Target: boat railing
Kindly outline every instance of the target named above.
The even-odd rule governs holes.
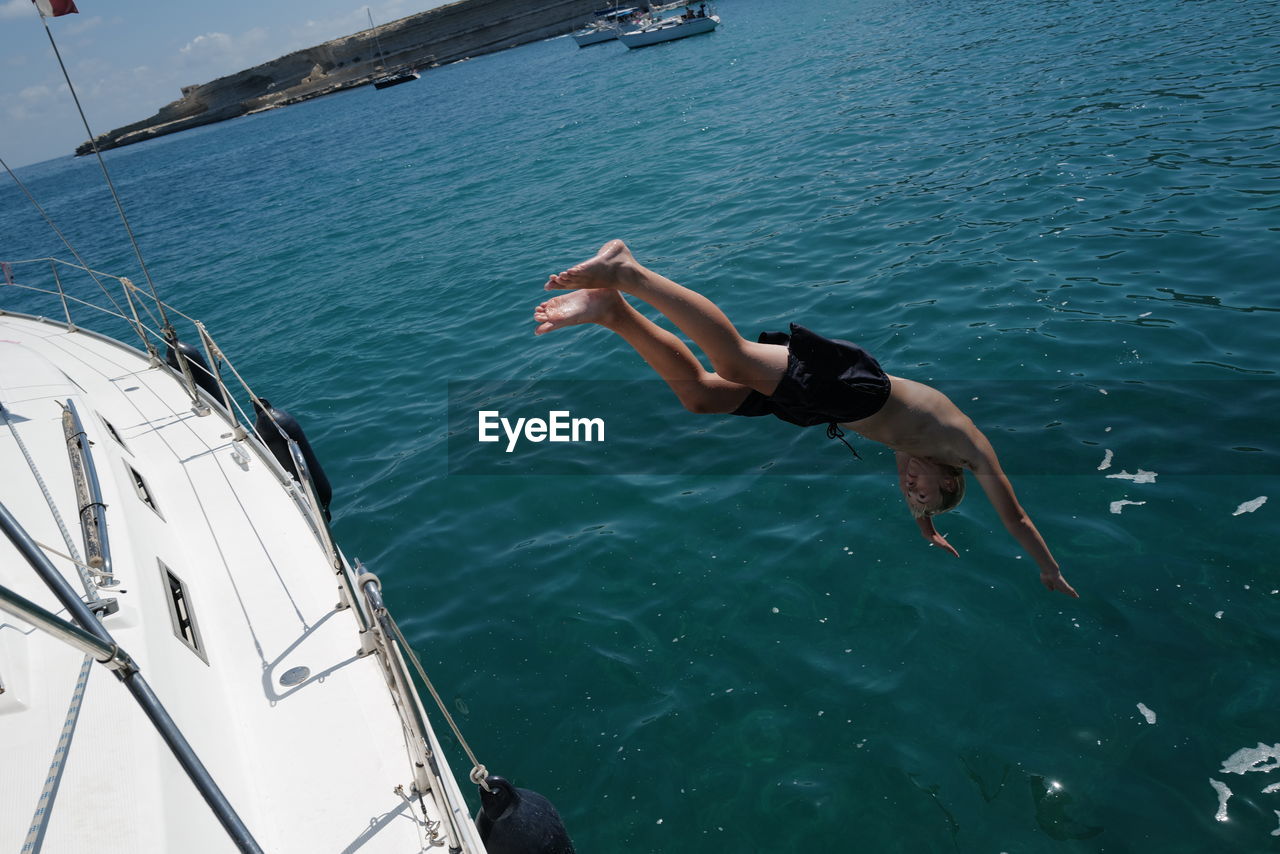
[[[192,411],[201,417],[215,412],[231,426],[231,439],[243,447],[252,447],[294,498],[338,579],[346,603],[358,602],[349,567],[335,543],[309,469],[296,440],[290,437],[217,343],[204,324],[167,303],[160,302],[125,278],[55,258],[7,262],[1,289],[13,289],[40,297],[56,297],[62,310],[63,321],[69,331],[81,330],[76,318],[92,312],[125,323],[143,346],[153,367],[170,372],[179,380],[192,402]],[[245,428],[257,421],[249,415],[250,408],[263,413],[269,423],[262,428],[278,430],[294,464],[296,479],[266,447],[266,436],[250,442],[257,429]],[[93,279],[108,304],[104,305],[69,293],[59,269],[78,271]],[[190,324],[207,364],[194,363],[177,343],[191,339],[183,336],[171,325],[159,330],[161,309],[169,325],[176,318]],[[20,274],[28,269],[42,269],[48,267],[52,288],[26,282]],[[371,617],[363,607],[356,609],[362,632],[371,628]],[[123,299],[117,299],[107,287],[107,282],[115,282]],[[178,366],[176,370],[161,355],[162,346]],[[214,383],[214,394],[201,384],[202,377]],[[10,311],[10,299],[0,301],[0,312]],[[50,322],[59,322],[34,312],[25,312]],[[99,336],[121,347],[121,342],[109,336]],[[242,397],[250,403],[248,409],[241,402]]]
[[[4,262],[5,273],[0,292],[8,288],[42,297],[56,297],[67,329],[77,331],[77,312],[94,313],[124,322],[141,344],[153,367],[174,372],[191,400],[193,412],[204,417],[216,409],[232,429],[232,440],[246,444],[253,431],[245,426],[256,423],[249,411],[261,411],[288,442],[293,442],[261,400],[218,345],[203,323],[135,286],[129,278],[106,273],[64,260],[51,257]],[[304,466],[299,467],[298,486],[291,486],[292,476],[274,458],[261,440],[257,445],[258,455],[271,463],[285,487],[297,490],[319,543],[336,567],[344,563],[328,532],[323,509]],[[104,305],[69,293],[59,269],[79,271],[93,280],[108,304]],[[20,275],[29,269],[45,267],[49,270],[52,288],[29,283]],[[192,361],[177,343],[197,339],[206,361],[206,366]],[[191,325],[194,335],[182,336],[172,324],[175,317]],[[106,282],[117,284],[123,303],[108,288]],[[211,393],[200,382],[203,377],[212,382],[217,392]],[[0,302],[0,313],[13,310],[8,299]],[[176,369],[160,356],[163,349],[176,365]],[[54,323],[48,316],[27,310],[29,314]],[[233,383],[224,378],[224,370],[232,376]],[[120,342],[108,336],[102,336],[119,346]],[[248,409],[240,400],[248,400]]]
[[[272,470],[299,507],[337,577],[340,606],[353,609],[360,630],[362,655],[378,655],[385,681],[393,695],[412,754],[416,795],[434,800],[446,826],[428,828],[434,840],[446,836],[451,848],[465,844],[468,850],[482,850],[456,782],[442,773],[436,760],[439,749],[403,655],[414,661],[415,669],[474,764],[470,778],[481,785],[488,773],[470,751],[443,703],[382,602],[378,580],[358,563],[353,570],[335,543],[311,473],[298,442],[285,431],[216,342],[204,324],[137,287],[126,277],[111,275],[54,257],[0,263],[0,314],[21,314],[88,334],[120,347],[128,347],[116,338],[77,325],[76,316],[92,313],[125,323],[142,344],[152,367],[169,372],[182,384],[198,416],[216,415],[229,423],[231,440],[249,448]],[[296,480],[274,456],[261,436],[251,442],[256,432],[242,399],[264,415],[284,439],[297,474]],[[11,289],[38,299],[55,297],[64,317],[60,322],[31,311],[16,311],[4,293]],[[59,270],[79,271],[94,280],[109,305],[103,305],[68,293]],[[205,356],[207,368],[189,359],[177,342],[189,340],[179,335],[169,318],[177,318],[190,324]],[[49,269],[53,288],[23,281],[25,270]],[[177,370],[161,357],[161,344],[176,359]],[[106,282],[115,282],[122,293],[123,304],[108,290]],[[198,372],[215,383],[213,393],[201,384]]]

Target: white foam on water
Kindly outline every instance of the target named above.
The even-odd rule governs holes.
[[[1120,515],[1125,506],[1140,506],[1147,503],[1144,501],[1131,501],[1126,499],[1124,500],[1115,501],[1110,503],[1110,513]]]
[[[1215,815],[1215,819],[1220,822],[1224,822],[1228,820],[1227,807],[1227,802],[1232,795],[1231,790],[1222,782],[1211,778],[1209,782],[1218,794],[1219,805]]]
[[[1270,835],[1275,836],[1280,836],[1280,826],[1276,830],[1272,830]],[[1280,820],[1280,810],[1273,810],[1278,818]]]
[[[1244,513],[1253,512],[1259,509],[1268,500],[1266,496],[1258,496],[1260,497],[1241,503],[1232,514],[1234,516],[1242,515]]]
[[[1156,472],[1139,469],[1136,473],[1128,473],[1126,469],[1118,473],[1106,475],[1107,478],[1129,480],[1135,483],[1154,483],[1158,475]]]
[[[1104,457],[1097,470],[1101,471],[1110,467],[1113,457],[1113,451],[1110,449],[1105,449]]]
[[[1268,794],[1273,793],[1280,790],[1280,783],[1276,783],[1268,786],[1263,789],[1261,793]]]
[[[1224,614],[1224,611],[1218,610],[1220,611],[1215,612],[1215,618],[1221,620]]]
[[[1225,773],[1245,774],[1251,772],[1261,772],[1265,773],[1280,768],[1280,744],[1269,745],[1259,742],[1256,748],[1243,748],[1235,752],[1222,764],[1221,771]]]
[[[1149,725],[1154,725],[1157,720],[1157,714],[1143,703],[1137,703],[1137,707]]]

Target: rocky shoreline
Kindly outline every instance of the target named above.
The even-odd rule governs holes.
[[[369,84],[386,69],[426,69],[566,33],[590,19],[602,0],[463,0],[376,27],[376,35],[385,55],[380,63],[373,30],[367,30],[279,57],[274,60],[204,84],[182,87],[182,97],[161,108],[154,116],[101,134],[94,141],[102,151],[256,112],[277,108]],[[76,155],[91,154],[93,145],[87,141],[77,148]]]

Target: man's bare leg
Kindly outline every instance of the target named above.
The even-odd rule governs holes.
[[[701,413],[728,413],[738,408],[751,390],[746,386],[732,382],[706,370],[683,341],[670,332],[658,326],[638,312],[615,289],[578,290],[541,303],[534,311],[534,320],[540,324],[534,331],[539,335],[568,326],[590,323],[598,324],[614,331],[630,344],[669,385],[688,410]]]
[[[546,290],[565,289],[609,289],[621,291],[648,302],[673,322],[705,352],[720,377],[757,390],[766,395],[772,393],[786,370],[788,355],[786,347],[748,341],[741,336],[728,318],[711,300],[642,266],[620,239],[605,244],[595,256],[557,275],[551,276],[545,286]]]

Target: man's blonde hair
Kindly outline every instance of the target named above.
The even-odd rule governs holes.
[[[940,500],[936,507],[928,508],[908,504],[914,518],[925,518],[950,511],[960,504],[964,497],[966,484],[963,468],[942,464],[937,464],[943,476],[951,476],[955,488],[949,491],[940,485]]]

